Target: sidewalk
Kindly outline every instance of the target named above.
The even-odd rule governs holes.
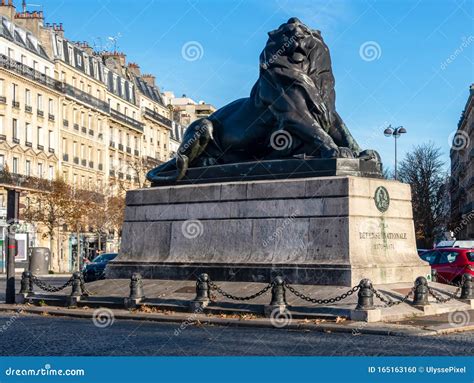
[[[254,297],[249,301],[244,300],[236,301],[211,290],[211,303],[206,307],[191,311],[190,304],[196,296],[196,282],[179,280],[143,280],[143,290],[145,298],[139,302],[134,310],[127,310],[124,305],[124,299],[130,294],[130,280],[122,279],[113,279],[87,283],[86,288],[90,295],[82,297],[77,304],[78,308],[67,308],[71,287],[67,287],[59,292],[45,293],[35,287],[35,295],[29,297],[24,305],[0,305],[0,311],[22,310],[30,314],[54,315],[89,318],[99,315],[101,311],[113,315],[115,319],[179,322],[189,325],[198,324],[279,327],[298,330],[310,329],[322,331],[336,331],[393,335],[433,335],[453,332],[474,330],[474,311],[471,305],[457,299],[439,303],[430,295],[430,304],[425,307],[413,306],[409,300],[400,304],[389,307],[374,296],[375,310],[367,310],[371,314],[378,313],[377,320],[361,319],[353,316],[358,301],[357,292],[338,301],[322,305],[306,302],[290,292],[286,290],[287,312],[275,314],[273,319],[264,318],[264,307],[270,303],[271,291],[267,290],[265,294]],[[317,299],[326,299],[344,294],[350,288],[338,286],[323,286],[293,285],[297,290]],[[220,288],[229,293],[241,297],[254,295],[268,284],[264,283],[217,282]],[[393,301],[399,301],[411,291],[411,284],[375,285],[376,290]],[[445,298],[456,291],[455,287],[430,282],[430,288]],[[51,281],[52,286],[61,286],[63,281]]]
[[[470,331],[474,331],[474,309],[468,313],[471,319],[466,323],[459,325],[453,325],[449,323],[448,314],[418,318],[409,321],[392,323],[393,322],[380,322],[376,323],[356,322],[338,318],[334,320],[316,319],[297,319],[291,318],[283,325],[276,326],[272,319],[249,315],[219,315],[188,313],[158,310],[154,311],[144,310],[132,310],[100,308],[92,309],[88,307],[76,308],[65,308],[45,306],[38,307],[29,304],[21,305],[14,305],[0,304],[0,312],[16,315],[34,314],[44,316],[60,316],[64,317],[90,319],[94,322],[124,320],[177,323],[177,332],[189,326],[217,325],[222,326],[251,327],[274,328],[281,330],[289,330],[349,333],[355,336],[364,334],[373,335],[400,336],[431,336]]]

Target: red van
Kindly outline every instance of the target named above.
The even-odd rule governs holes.
[[[463,274],[468,273],[474,276],[474,248],[434,248],[436,249],[429,250],[420,254],[420,258],[428,262],[432,268],[436,270],[438,275],[438,282],[443,283],[454,283],[456,284],[460,282]]]

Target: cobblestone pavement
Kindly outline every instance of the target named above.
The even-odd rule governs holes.
[[[100,328],[89,319],[77,319],[30,315],[0,314],[0,355],[134,355],[138,356],[153,355],[321,355],[418,355],[422,356],[439,355],[474,355],[474,332],[430,337],[402,337],[313,332],[307,331],[291,331],[283,329],[247,328],[208,326],[188,326],[177,324],[166,324],[117,320],[107,327]]]

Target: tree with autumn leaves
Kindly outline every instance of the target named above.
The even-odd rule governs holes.
[[[62,263],[60,259],[61,237],[65,231],[76,233],[78,239],[81,232],[95,232],[99,235],[113,231],[119,231],[123,221],[124,198],[120,196],[112,196],[94,191],[81,190],[68,185],[61,177],[48,182],[46,187],[36,192],[29,192],[22,214],[24,219],[28,221],[42,224],[46,230],[42,233],[43,238],[49,238],[52,260],[58,264],[51,265],[53,269],[60,270]],[[78,269],[80,262],[76,258],[75,263]]]

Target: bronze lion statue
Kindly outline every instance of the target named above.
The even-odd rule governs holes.
[[[259,77],[248,98],[239,99],[221,108],[208,117],[194,121],[187,129],[175,158],[148,172],[147,179],[155,184],[177,181],[183,177],[189,167],[201,167],[242,162],[281,159],[298,157],[335,158],[359,158],[380,160],[378,154],[371,150],[361,150],[335,109],[335,83],[332,71],[329,49],[323,40],[319,31],[310,29],[296,18],[291,18],[277,29],[268,33],[269,37],[267,43],[260,56],[260,68]]]

